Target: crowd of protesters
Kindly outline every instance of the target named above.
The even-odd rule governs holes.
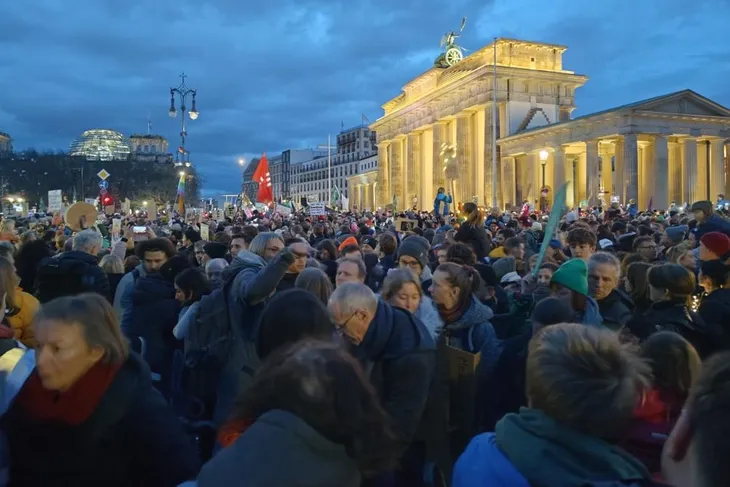
[[[569,210],[552,229],[546,216],[525,205],[520,212],[493,211],[486,215],[475,204],[453,205],[451,196],[440,190],[432,212],[330,212],[326,215],[262,213],[218,222],[160,218],[125,218],[117,233],[110,217],[91,224],[41,216],[0,222],[0,367],[4,381],[0,424],[3,485],[246,486],[419,487],[668,485],[702,487],[729,485],[730,386],[730,226],[725,209],[702,200],[685,209],[639,212],[634,205]]]

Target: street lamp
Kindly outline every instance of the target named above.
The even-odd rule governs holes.
[[[177,117],[177,110],[175,104],[175,95],[178,95],[180,104],[180,111],[182,112],[181,123],[181,144],[176,155],[176,166],[183,166],[190,167],[189,152],[185,150],[185,141],[187,136],[185,110],[186,112],[186,98],[190,95],[192,99],[192,106],[188,114],[191,120],[196,120],[199,116],[196,106],[196,100],[197,90],[188,88],[185,83],[186,76],[183,72],[180,76],[181,82],[179,86],[175,88],[170,88],[170,103],[169,114],[171,118]]]
[[[183,177],[185,176],[185,172],[184,171],[180,171],[179,174],[182,178]]]
[[[549,155],[548,151],[543,149],[539,151],[539,158],[542,170],[542,181],[541,185],[544,190],[545,187],[545,173],[547,160],[549,156]]]
[[[147,207],[148,202],[147,201],[143,201],[143,207]]]

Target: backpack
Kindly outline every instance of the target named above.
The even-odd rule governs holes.
[[[225,367],[231,357],[236,339],[234,328],[231,323],[228,298],[230,287],[238,274],[243,268],[241,267],[229,276],[220,288],[216,289],[210,294],[203,297],[200,302],[196,317],[189,330],[185,342],[185,364],[187,368],[196,369],[206,372],[217,373]]]
[[[45,303],[62,296],[72,296],[94,290],[94,276],[88,272],[88,264],[82,261],[73,259],[61,259],[52,257],[45,260],[38,269],[36,280],[36,296],[40,303]]]

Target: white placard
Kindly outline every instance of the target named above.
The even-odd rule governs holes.
[[[323,216],[326,214],[325,205],[323,202],[312,202],[314,203],[309,203],[309,212],[311,216]]]
[[[112,221],[112,234],[115,235],[120,235],[121,230],[121,226],[122,220],[119,218],[114,218]]]
[[[292,211],[288,206],[277,204],[276,207],[276,211],[280,213],[281,215],[286,216],[287,216],[291,215]]]
[[[209,241],[209,228],[208,224],[202,223],[200,225],[200,233],[202,240]]]
[[[62,190],[58,189],[59,190],[48,190],[48,212],[55,212],[63,210],[62,195]]]

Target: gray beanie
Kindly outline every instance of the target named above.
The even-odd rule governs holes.
[[[428,252],[430,249],[430,245],[425,238],[417,236],[409,236],[401,242],[397,252],[398,259],[404,255],[417,259],[423,269],[427,268],[428,262]]]
[[[501,280],[506,274],[516,271],[516,258],[509,256],[508,257],[504,257],[497,260],[492,264],[492,268],[497,276],[497,278]]]
[[[678,226],[673,226],[665,228],[665,232],[667,236],[673,243],[677,244],[682,242],[690,228],[686,225],[680,225]]]

